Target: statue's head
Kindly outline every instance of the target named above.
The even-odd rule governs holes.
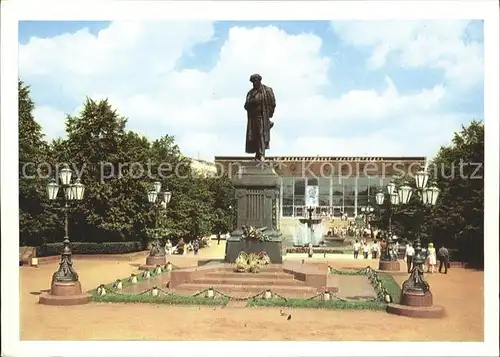
[[[253,86],[253,88],[257,89],[258,88],[262,85],[261,84],[262,79],[261,75],[257,74],[252,74],[250,77],[250,82],[252,82]]]

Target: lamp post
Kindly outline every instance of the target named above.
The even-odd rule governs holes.
[[[425,259],[422,254],[420,234],[420,225],[415,244],[415,255],[413,259],[413,266],[409,278],[403,283],[402,292],[401,304],[412,306],[432,306],[432,296],[429,285],[424,278],[424,271],[423,266]],[[415,176],[416,189],[412,189],[407,183],[400,187],[398,193],[402,204],[407,204],[410,200],[414,191],[420,198],[424,206],[435,206],[440,190],[434,185],[427,187],[429,176],[428,172],[420,171]],[[423,208],[420,213],[423,218]]]
[[[379,263],[379,270],[393,270],[400,271],[400,265],[398,259],[397,252],[394,251],[394,244],[392,228],[392,217],[395,205],[396,207],[400,202],[400,198],[396,188],[396,184],[394,182],[390,182],[387,186],[387,194],[389,197],[389,208],[388,231],[388,236],[385,249],[382,252],[381,257]],[[384,192],[380,192],[376,194],[376,201],[379,206],[382,206],[384,202],[386,194]]]
[[[60,187],[62,187],[64,193],[63,197],[64,201],[63,209],[64,213],[64,228],[65,230],[63,242],[63,248],[58,270],[53,273],[52,277],[50,293],[40,295],[40,303],[50,305],[70,305],[83,304],[90,301],[90,295],[86,294],[82,294],[82,290],[78,275],[73,266],[68,229],[68,223],[69,201],[81,201],[84,195],[85,187],[78,178],[71,184],[72,172],[67,166],[60,170],[59,178],[61,185],[58,185],[54,178],[47,186],[47,194],[50,201],[56,200]]]
[[[370,218],[374,211],[374,209],[372,206],[368,205],[366,206],[361,207],[361,212],[363,213],[365,220],[365,226],[368,227]]]
[[[167,205],[171,199],[172,193],[168,191],[161,192],[161,182],[157,181],[153,183],[153,189],[147,192],[147,197],[149,202],[155,210],[155,214],[154,221],[155,229],[154,238],[150,252],[149,256],[146,259],[146,265],[140,267],[143,268],[148,269],[156,267],[157,265],[164,266],[166,263],[166,256],[165,249],[160,244],[158,235],[157,231],[158,225],[158,214],[161,209],[166,210]]]

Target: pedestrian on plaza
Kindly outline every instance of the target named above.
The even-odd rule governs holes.
[[[405,256],[404,260],[406,261],[407,265],[407,269],[408,273],[411,273],[412,265],[413,261],[413,257],[415,253],[415,251],[411,243],[409,243],[406,248],[405,252]]]
[[[194,255],[198,255],[199,247],[199,243],[198,239],[194,241],[193,246]]]
[[[438,251],[437,256],[440,262],[439,267],[439,273],[442,273],[442,269],[444,265],[444,274],[447,274],[447,271],[449,267],[449,253],[447,248],[445,248],[444,244],[441,244],[441,246]]]
[[[360,243],[356,240],[353,246],[354,254],[354,259],[358,259],[358,257],[359,251],[361,247]]]
[[[166,245],[165,246],[165,250],[167,254],[167,255],[171,255],[172,254],[172,250],[173,248],[172,243],[170,239],[167,239]]]
[[[379,244],[376,240],[373,243],[371,248],[372,252],[372,259],[377,259],[378,254],[380,249]]]
[[[313,244],[311,243],[309,243],[308,248],[308,257],[311,258],[313,257]]]
[[[217,245],[220,245],[221,236],[220,231],[217,235]]]
[[[436,250],[432,242],[428,244],[427,255],[426,261],[427,265],[427,272],[432,274],[434,273],[437,262],[436,255]]]
[[[176,247],[177,254],[182,255],[185,253],[185,243],[183,238],[181,238],[178,243]]]
[[[363,246],[363,253],[364,259],[368,259],[368,257],[370,249],[369,245],[365,242]]]

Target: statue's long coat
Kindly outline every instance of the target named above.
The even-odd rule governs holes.
[[[269,149],[271,121],[269,119],[273,117],[276,105],[275,97],[272,88],[264,85],[263,85],[258,89],[252,89],[248,92],[244,108],[247,110],[247,123],[246,138],[245,153],[255,153],[259,152],[264,155],[265,150]],[[260,108],[260,110],[254,110],[255,107]]]

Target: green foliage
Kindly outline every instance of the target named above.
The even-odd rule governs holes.
[[[47,174],[46,170],[41,170],[37,173],[37,168],[44,169],[43,163],[47,160],[47,153],[48,146],[44,140],[41,126],[36,121],[33,115],[34,108],[34,104],[30,97],[30,88],[21,81],[18,81],[19,126],[19,204],[20,226],[20,245],[38,245],[44,242],[43,232],[50,231],[54,224],[54,217],[48,209],[45,197],[45,181],[40,176]]]
[[[95,302],[120,303],[147,303],[173,305],[190,305],[213,306],[223,306],[227,304],[229,298],[220,298],[214,299],[197,296],[198,297],[188,296],[167,295],[163,296],[153,296],[145,294],[141,295],[133,294],[108,294],[103,296],[97,295],[92,295],[92,301]]]
[[[85,186],[85,196],[82,202],[69,202],[69,236],[72,241],[101,243],[112,242],[141,241],[144,248],[152,237],[169,238],[176,240],[182,237],[187,241],[210,234],[230,231],[232,224],[230,205],[234,205],[233,187],[227,177],[218,178],[193,175],[191,168],[191,160],[183,155],[170,134],[151,141],[145,137],[126,128],[127,120],[106,100],[94,100],[87,97],[80,113],[66,116],[66,138],[53,140],[50,144],[43,140],[42,129],[32,116],[34,106],[29,96],[29,88],[19,81],[20,167],[20,245],[38,246],[44,243],[60,242],[64,233],[62,202],[48,202],[45,191],[49,178],[38,175],[32,170],[27,173],[34,178],[21,177],[22,167],[27,162],[48,162],[51,176],[57,179],[58,172],[66,163],[73,172],[73,178],[79,177]],[[154,180],[162,182],[162,191],[169,190],[173,195],[165,210],[148,202],[147,192],[152,189]],[[62,198],[61,189],[58,196]]]
[[[337,300],[331,300],[325,301],[318,299],[306,300],[308,299],[270,299],[268,300],[260,298],[256,298],[248,300],[248,306],[271,307],[303,308],[337,309],[342,310],[369,310],[384,311],[387,306],[385,303],[379,301]]]
[[[140,251],[142,248],[142,243],[132,241],[130,242],[103,242],[99,243],[89,242],[71,242],[72,254],[125,254]],[[59,255],[63,248],[63,243],[48,243],[39,247],[36,254],[40,257]]]
[[[420,236],[424,247],[431,241],[438,247],[442,243],[448,248],[457,249],[454,259],[468,262],[475,267],[483,267],[484,259],[484,123],[477,121],[472,121],[468,127],[463,126],[461,131],[454,134],[451,145],[441,147],[433,161],[429,164],[430,180],[434,180],[441,191],[435,207],[424,207],[419,197],[414,192],[409,204],[396,206],[392,217],[393,231],[398,236],[413,240]],[[389,211],[386,196],[386,201],[381,210],[383,228],[387,227]],[[415,187],[415,183],[412,178],[408,178],[408,185]],[[403,183],[403,179],[396,183]]]
[[[391,296],[393,303],[399,304],[400,303],[401,293],[401,288],[399,284],[397,283],[392,275],[383,273],[378,273],[377,275],[380,280],[381,281],[383,286],[387,291],[387,293]]]

